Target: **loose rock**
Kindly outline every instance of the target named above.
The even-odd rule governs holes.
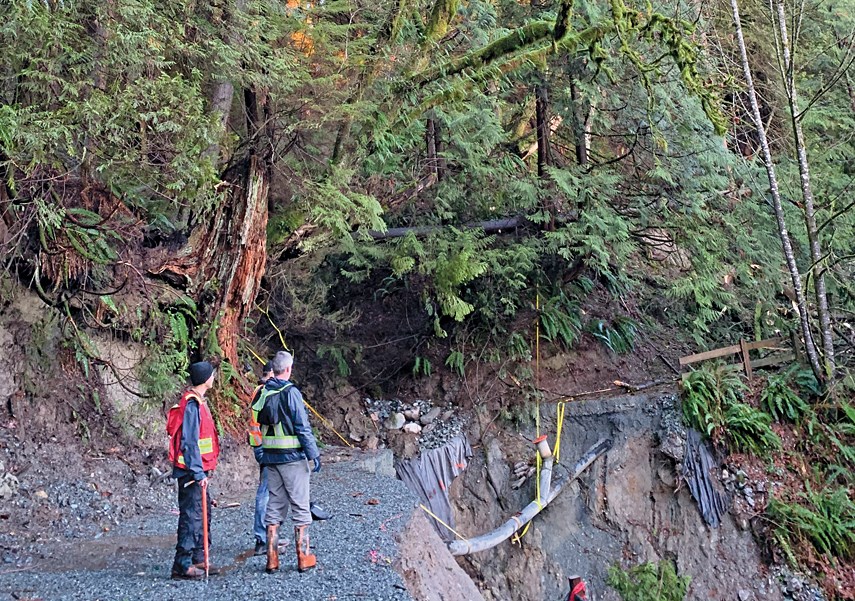
[[[435,407],[428,411],[425,415],[421,416],[420,421],[422,425],[428,425],[434,422],[440,415],[441,411],[439,407]]]
[[[384,428],[391,430],[398,430],[402,428],[406,422],[405,416],[401,413],[396,413],[391,414],[384,422]]]
[[[418,434],[422,431],[422,427],[416,423],[412,422],[404,425],[403,427],[403,431],[412,434]]]

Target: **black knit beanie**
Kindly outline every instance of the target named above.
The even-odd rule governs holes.
[[[211,376],[213,374],[214,368],[212,364],[206,361],[193,363],[189,369],[191,385],[197,386],[206,382]]]

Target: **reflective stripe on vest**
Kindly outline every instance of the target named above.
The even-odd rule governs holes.
[[[262,445],[264,449],[280,450],[297,449],[302,448],[297,436],[285,434],[283,426],[279,423],[272,427],[273,432],[270,434],[271,426],[267,427],[268,434],[262,436]]]
[[[210,438],[199,439],[198,443],[198,447],[200,451],[200,455],[203,455],[213,453],[214,449],[213,444],[213,439],[209,437]],[[183,454],[179,454],[178,458],[178,462],[180,466],[184,467],[185,466]]]

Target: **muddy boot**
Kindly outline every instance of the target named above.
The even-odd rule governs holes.
[[[194,565],[192,565],[185,571],[181,571],[173,568],[171,575],[171,578],[177,580],[196,580],[205,578],[205,573],[204,569],[201,569]]]
[[[278,525],[269,525],[267,531],[267,556],[266,573],[272,573],[279,570],[278,537]]]
[[[208,570],[208,576],[215,576],[223,574],[223,569],[215,566],[209,565]],[[204,563],[198,563],[193,565],[204,573],[205,569]]]
[[[315,555],[310,553],[308,526],[295,526],[295,540],[297,555],[297,566],[299,572],[303,572],[315,567],[317,562]]]

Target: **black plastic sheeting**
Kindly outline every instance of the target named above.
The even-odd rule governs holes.
[[[728,511],[729,501],[728,495],[719,487],[713,476],[713,470],[717,469],[718,465],[700,433],[693,429],[688,429],[685,454],[683,462],[682,475],[687,482],[691,494],[697,503],[702,517],[709,526],[716,528],[720,525],[722,516]]]
[[[398,478],[402,480],[410,490],[417,494],[426,507],[450,527],[454,529],[454,518],[448,494],[448,489],[455,478],[465,469],[473,450],[463,435],[454,438],[442,447],[422,452],[418,457],[398,462],[395,467]],[[442,539],[447,541],[454,540],[454,534],[446,527],[430,516],[427,516]]]

